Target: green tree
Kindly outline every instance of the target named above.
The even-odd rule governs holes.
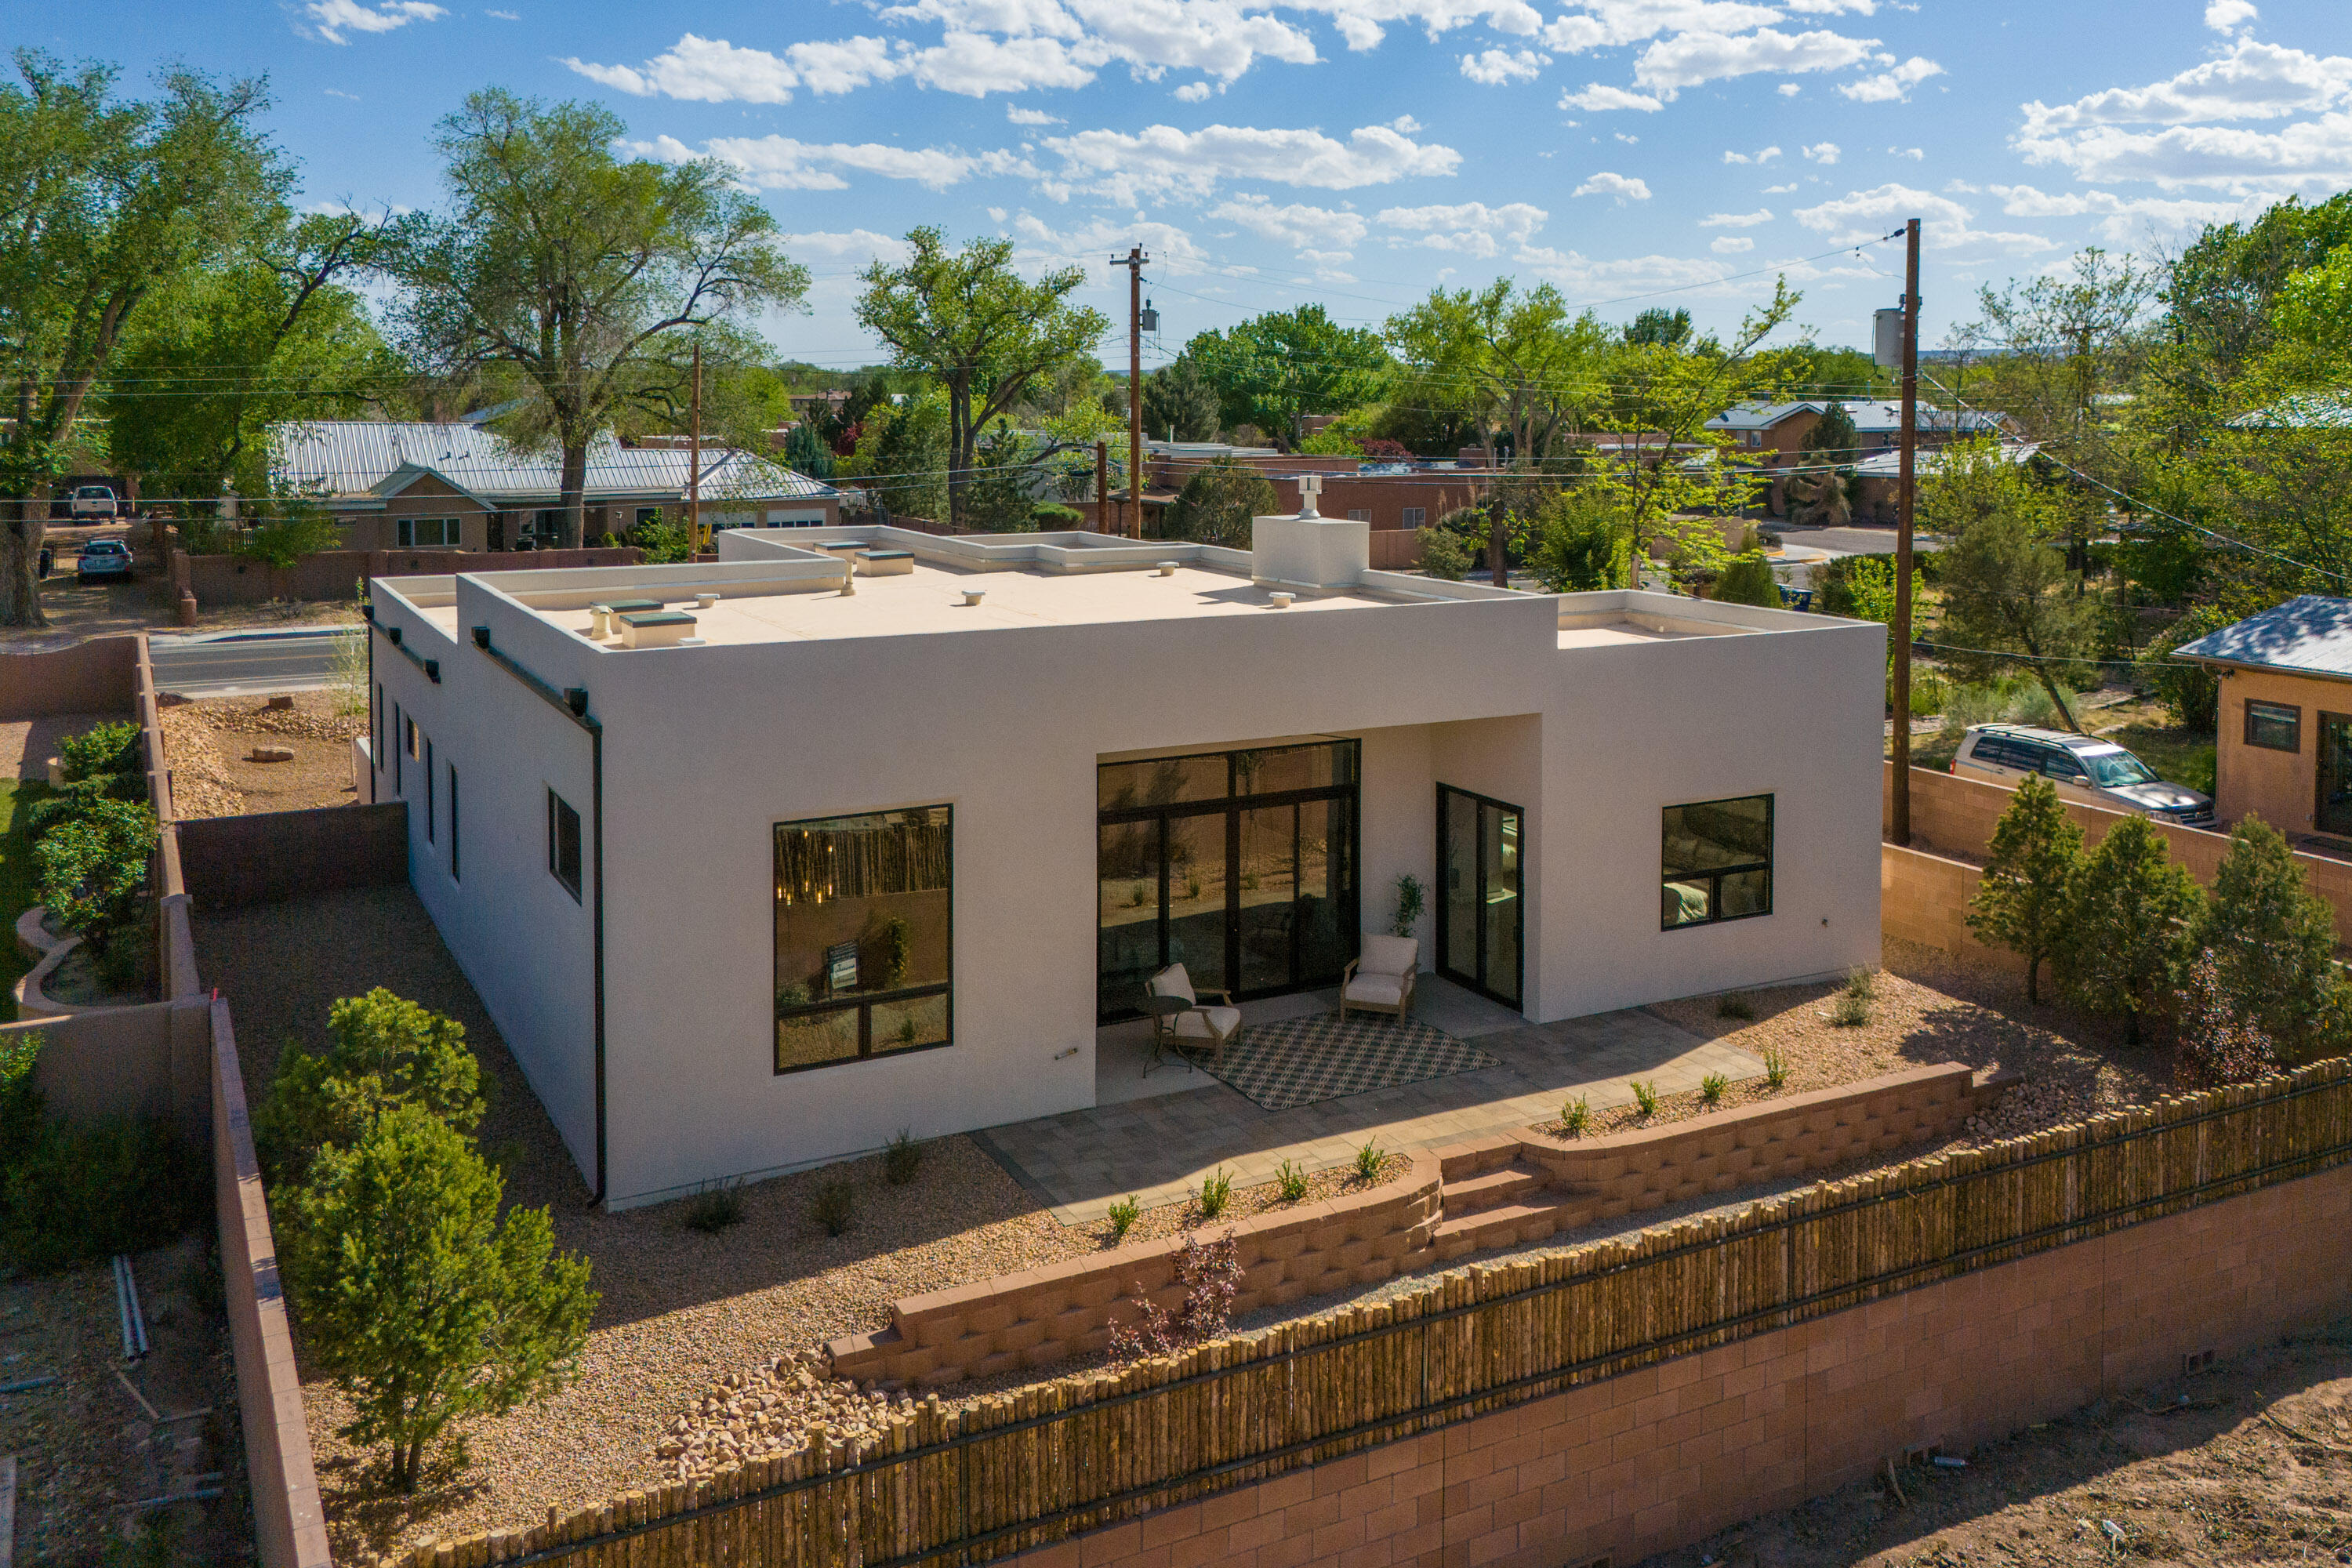
[[[95,956],[104,960],[119,932],[136,923],[159,829],[152,811],[143,804],[101,798],[90,800],[83,811],[50,825],[32,850],[45,905],[62,929],[84,938]]]
[[[1207,331],[1194,336],[1182,351],[1217,394],[1222,425],[1228,429],[1245,425],[1256,426],[1286,450],[1296,439],[1298,416],[1339,412],[1382,400],[1395,365],[1378,333],[1333,322],[1322,306],[1312,304],[1248,319],[1227,331]]]
[[[1969,929],[1984,943],[2011,951],[2026,961],[2028,1001],[2038,1004],[2040,973],[2044,962],[2061,953],[2070,932],[2074,884],[2084,865],[2083,831],[2072,819],[2050,781],[2029,775],[2021,784],[1995,826],[1984,870],[1966,917]]]
[[[2322,265],[2339,247],[2352,244],[2352,191],[2307,206],[2294,196],[2268,207],[2250,222],[2210,226],[2171,262],[2162,284],[2166,336],[2182,351],[2176,361],[2209,390],[2235,381],[2273,346],[2273,311],[2279,292],[2297,272]]]
[[[478,1062],[460,1023],[379,986],[362,996],[339,999],[329,1011],[329,1047],[317,1055],[289,1045],[280,1057],[269,1094],[255,1120],[256,1135],[275,1180],[298,1181],[321,1147],[352,1148],[388,1110],[415,1103],[463,1133],[473,1131],[484,1111]]]
[[[1895,607],[1895,582],[1893,563],[1885,557],[1853,555],[1834,558],[1820,569],[1820,591],[1816,603],[1822,613],[1891,624]]]
[[[1252,548],[1254,517],[1275,514],[1280,503],[1273,485],[1254,470],[1226,458],[1209,464],[1187,481],[1166,513],[1166,537],[1247,551]]]
[[[0,445],[0,626],[44,626],[37,572],[50,487],[60,476],[106,458],[105,428],[84,417],[124,338],[154,291],[224,253],[290,189],[291,172],[256,127],[268,102],[258,79],[223,83],[183,68],[162,72],[154,99],[126,103],[114,98],[115,68],[91,62],[71,68],[29,47],[14,54],[19,81],[0,86],[0,372],[10,386],[9,416]]]
[[[1938,578],[1943,596],[1942,641],[1954,647],[2021,656],[2070,730],[2081,731],[2059,679],[2067,659],[2083,654],[2092,632],[2091,609],[2053,542],[2053,508],[2047,493],[2024,466],[2011,461],[1989,441],[1953,446],[1925,487],[1922,513],[1951,541],[1938,557]],[[1990,679],[2007,660],[1980,654],[1955,654],[1952,663],[1974,679]]]
[[[1435,290],[1423,302],[1388,319],[1384,335],[1407,367],[1400,379],[1417,397],[1433,396],[1444,405],[1471,408],[1478,422],[1478,439],[1492,465],[1497,431],[1508,435],[1514,461],[1530,465],[1554,456],[1559,441],[1596,403],[1612,342],[1606,329],[1591,312],[1572,313],[1558,289],[1547,283],[1520,294],[1510,279],[1499,279],[1483,289]]]
[[[1590,487],[1563,488],[1544,502],[1534,521],[1535,546],[1528,563],[1548,593],[1594,592],[1616,586],[1622,579],[1632,536],[1624,516],[1605,495]]]
[[[2128,386],[2150,348],[2150,312],[2158,282],[2155,273],[2128,257],[2118,259],[2095,247],[2078,253],[2067,273],[2042,273],[2025,281],[1980,288],[1979,302],[1984,341],[1999,351],[1993,395],[2035,440],[2054,444],[2070,463],[2112,480],[2126,478],[2123,458],[2114,449],[2114,424],[2100,402],[2102,395]]]
[[[2334,965],[2336,942],[2333,912],[2327,901],[2306,889],[2305,875],[2284,837],[2256,817],[2247,817],[2233,826],[2196,941],[2213,958],[2223,992],[2242,1019],[2257,1029],[2292,1061],[2316,1056],[2340,1023],[2345,990]]]
[[[387,1110],[352,1148],[322,1148],[308,1182],[291,1196],[283,1246],[287,1278],[307,1351],[352,1404],[355,1416],[341,1432],[355,1445],[388,1445],[390,1479],[402,1492],[415,1490],[426,1449],[460,1417],[499,1414],[558,1392],[572,1381],[597,1298],[588,1287],[589,1264],[556,1249],[546,1208],[515,1208],[499,1220],[502,1183],[461,1134],[420,1103]]]
[[[2186,869],[2169,862],[2164,838],[2143,816],[2128,816],[2118,821],[2088,857],[2074,879],[2067,925],[2072,936],[2058,951],[2058,973],[2069,992],[2088,1008],[2124,1015],[2128,1045],[2141,1044],[2143,1018],[2165,1004],[2194,949],[2194,934],[2205,895]]]
[[[392,314],[409,350],[422,364],[450,376],[481,373],[526,395],[526,405],[499,427],[525,446],[545,444],[559,452],[564,544],[582,542],[584,475],[589,445],[633,410],[649,408],[673,418],[691,341],[735,344],[730,328],[761,310],[798,306],[809,276],[780,251],[774,220],[726,168],[708,158],[674,165],[614,156],[625,125],[604,108],[575,101],[550,106],[494,89],[477,92],[436,129],[449,199],[446,212],[404,216],[386,237],[383,266],[402,290]]]
[[[2224,983],[2213,952],[2204,950],[2191,961],[2178,998],[2179,1022],[2175,1048],[2175,1082],[2179,1088],[2194,1090],[2257,1080],[2279,1070],[2274,1044],[2242,1013]]]
[[[1030,458],[1030,443],[1002,420],[980,443],[977,466],[964,492],[961,525],[990,532],[1034,531],[1037,501],[1031,491],[1038,470]]]
[[[894,366],[932,378],[944,395],[948,448],[948,514],[964,522],[963,491],[978,464],[979,434],[1016,405],[1035,379],[1078,357],[1090,355],[1109,328],[1100,311],[1070,304],[1067,297],[1086,281],[1085,268],[1074,267],[1049,271],[1032,283],[1014,271],[1010,239],[975,238],[960,253],[950,252],[940,229],[927,226],[909,231],[909,258],[896,265],[877,258],[859,276],[866,286],[856,318],[890,350]]]
[[[1729,562],[1717,580],[1712,595],[1717,601],[1778,608],[1783,602],[1768,557],[1759,550],[1742,553]]]
[[[1212,441],[1219,434],[1219,405],[1216,392],[1190,354],[1180,354],[1173,362],[1145,378],[1142,393],[1142,421],[1146,436],[1179,441]]]
[[[898,403],[879,402],[866,415],[853,455],[836,461],[835,471],[839,478],[861,479],[886,521],[895,513],[945,522],[949,517],[950,421],[945,398],[934,388]]]
[[[1693,328],[1691,314],[1686,309],[1653,307],[1641,311],[1623,328],[1622,338],[1626,343],[1677,348],[1689,342]]]
[[[782,452],[783,461],[787,467],[810,478],[821,480],[830,480],[835,471],[835,456],[810,422],[803,421],[793,426],[786,438]]]
[[[307,498],[288,496],[270,502],[266,515],[240,535],[234,552],[276,571],[289,570],[309,555],[338,547],[342,542],[341,529],[331,514]]]

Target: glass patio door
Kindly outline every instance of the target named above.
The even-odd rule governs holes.
[[[1523,981],[1523,813],[1519,807],[1441,784],[1438,795],[1438,856],[1441,886],[1437,911],[1437,973],[1513,1007],[1521,1005]]]
[[[2320,712],[2316,795],[2314,825],[2317,832],[2335,836],[2352,837],[2352,716]]]

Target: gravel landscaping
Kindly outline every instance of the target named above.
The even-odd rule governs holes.
[[[1110,1242],[1108,1224],[1066,1229],[968,1138],[929,1142],[911,1182],[890,1184],[877,1155],[739,1188],[738,1221],[709,1235],[688,1225],[695,1198],[611,1215],[587,1208],[588,1188],[414,895],[405,887],[365,889],[198,917],[199,973],[231,1000],[250,1092],[263,1094],[285,1040],[321,1045],[328,1005],[381,984],[460,1020],[481,1059],[491,1103],[480,1143],[505,1173],[509,1202],[550,1206],[559,1245],[590,1258],[600,1299],[577,1384],[545,1404],[470,1427],[468,1466],[432,1475],[415,1498],[386,1497],[375,1461],[333,1435],[350,1412],[332,1389],[314,1380],[304,1391],[338,1555],[355,1562],[425,1541],[520,1526],[666,1479],[728,1453],[793,1443],[812,1419],[854,1429],[887,1402],[825,1379],[803,1353],[835,1336],[885,1326],[889,1300],[1095,1252]],[[2163,1052],[2122,1053],[2105,1030],[2055,1007],[2026,1009],[2009,977],[1962,967],[1942,954],[1891,944],[1870,1024],[1842,1029],[1828,1023],[1832,984],[1751,993],[1752,1020],[1720,1017],[1716,1000],[1667,1004],[1654,1011],[1693,1033],[1788,1058],[1790,1093],[1939,1060],[2019,1067],[2051,1088],[2012,1091],[1985,1133],[2011,1131],[2012,1106],[2045,1124],[2089,1107],[2144,1099],[2162,1087]],[[818,1186],[844,1179],[854,1193],[847,1231],[829,1237],[812,1213]],[[1202,1223],[1195,1203],[1145,1213],[1128,1239],[1146,1239]],[[1237,1191],[1220,1220],[1244,1217],[1283,1202],[1272,1185]],[[1356,1185],[1353,1170],[1310,1177],[1310,1198]],[[1729,1089],[1726,1104],[1768,1092],[1759,1079]],[[1694,1095],[1661,1107],[1661,1117],[1698,1113]]]
[[[340,695],[332,690],[294,693],[288,708],[270,707],[268,698],[245,697],[207,699],[176,703],[161,710],[159,717],[173,777],[174,815],[183,818],[210,817],[351,804],[355,799],[351,741],[367,732],[368,716],[338,712]],[[289,754],[272,761],[255,760],[257,748]]]

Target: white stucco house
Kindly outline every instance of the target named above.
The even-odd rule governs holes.
[[[1366,931],[1388,929],[1401,875],[1427,885],[1421,966],[1537,1021],[1847,970],[1877,958],[1883,626],[1627,591],[1549,597],[1369,570],[1367,525],[1310,517],[1258,520],[1253,552],[1076,532],[955,539],[875,527],[723,534],[717,563],[377,580],[373,591],[372,791],[408,802],[412,882],[603,1202],[617,1207],[875,1148],[904,1128],[928,1137],[1097,1104],[1097,1029],[1138,1009],[1144,980],[1170,961],[1244,998],[1331,985]]]

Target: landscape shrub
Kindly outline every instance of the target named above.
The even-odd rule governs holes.
[[[1472,563],[1472,553],[1456,533],[1441,527],[1421,530],[1422,570],[1430,578],[1458,583],[1466,577]]]
[[[883,1158],[883,1169],[886,1181],[894,1185],[904,1185],[912,1182],[919,1172],[922,1155],[922,1144],[912,1136],[910,1129],[902,1129],[886,1146]]]
[[[196,1153],[164,1123],[151,1120],[43,1124],[6,1173],[0,1231],[9,1254],[22,1268],[43,1273],[82,1259],[140,1251],[171,1241],[196,1222],[211,1190]]]
[[[1354,1152],[1354,1167],[1358,1176],[1368,1182],[1377,1180],[1386,1158],[1386,1152],[1374,1142],[1369,1139]]]
[[[2143,1018],[2165,1008],[2192,951],[2206,896],[2184,868],[2170,863],[2165,840],[2144,817],[2127,815],[2113,826],[2074,879],[2065,940],[2057,969],[2070,994],[2090,1010],[2124,1016],[2128,1045],[2141,1044]]]
[[[2259,1079],[2279,1069],[2276,1049],[2259,1026],[2242,1014],[2223,984],[2221,966],[2211,950],[2203,950],[2189,963],[2178,999],[2179,1025],[2175,1046],[2174,1072],[2176,1087],[2194,1090]]]
[[[1129,1195],[1115,1201],[1108,1206],[1107,1216],[1110,1224],[1113,1242],[1117,1242],[1124,1238],[1140,1215],[1140,1205],[1135,1197]]]
[[[1702,1079],[1701,1092],[1703,1102],[1710,1108],[1719,1105],[1728,1087],[1729,1081],[1726,1076],[1719,1072],[1710,1072]]]
[[[138,776],[139,795],[120,798],[144,798],[144,754],[138,723],[128,720],[100,724],[79,735],[65,737],[59,742],[59,760],[65,780],[69,783],[128,774]]]
[[[1183,1301],[1173,1310],[1158,1306],[1139,1284],[1134,1289],[1139,1318],[1134,1324],[1112,1324],[1108,1351],[1114,1362],[1126,1363],[1155,1355],[1172,1354],[1218,1338],[1226,1331],[1243,1272],[1234,1237],[1231,1231],[1203,1247],[1188,1230],[1176,1260],[1177,1280],[1185,1292]]]
[[[1768,1085],[1772,1089],[1779,1089],[1786,1085],[1790,1072],[1785,1054],[1775,1047],[1767,1047],[1762,1054]]]
[[[1768,560],[1760,550],[1738,555],[1727,565],[1715,583],[1712,595],[1717,601],[1778,608],[1782,605],[1782,597]]]
[[[84,812],[51,822],[33,848],[43,903],[60,929],[82,937],[96,956],[103,960],[119,931],[137,921],[158,830],[153,812],[143,805],[102,798],[90,801]]]
[[[682,1218],[687,1227],[705,1235],[716,1235],[741,1222],[744,1217],[740,1184],[730,1180],[702,1185],[689,1202]]]
[[[1717,1016],[1720,1018],[1742,1021],[1752,1021],[1756,1016],[1754,1003],[1746,994],[1731,993],[1717,998]]]
[[[41,1031],[26,1031],[0,1037],[0,1174],[16,1170],[29,1155],[44,1127],[45,1100],[34,1079],[34,1070],[47,1038]]]
[[[1203,1179],[1198,1200],[1203,1216],[1211,1220],[1219,1217],[1230,1204],[1233,1187],[1233,1178],[1220,1167]]]
[[[2336,1035],[2344,1007],[2344,985],[2335,966],[2336,937],[2332,907],[2308,889],[2303,870],[2284,837],[2258,818],[2248,817],[2233,827],[2194,942],[2215,965],[2217,985],[2239,1016],[2288,1062],[2301,1062],[2325,1053]]]
[[[2083,866],[2083,831],[2070,816],[2049,780],[2030,776],[2023,779],[1996,825],[1990,845],[1987,863],[1965,918],[1970,930],[1984,943],[2013,952],[2027,962],[2028,1002],[2039,1003],[2039,976],[2044,962],[2057,955],[2069,934],[2074,881]]]
[[[459,1022],[378,987],[362,996],[339,999],[329,1011],[329,1048],[314,1056],[289,1042],[279,1059],[269,1094],[253,1121],[257,1151],[274,1183],[298,1183],[323,1147],[352,1148],[382,1115],[399,1105],[416,1104],[462,1134],[474,1131],[485,1110],[478,1062]]]
[[[1276,1184],[1280,1196],[1285,1203],[1297,1203],[1305,1197],[1308,1189],[1307,1176],[1292,1160],[1286,1158],[1278,1168],[1276,1177]]]
[[[1591,1114],[1588,1097],[1580,1095],[1564,1103],[1561,1117],[1563,1132],[1569,1137],[1581,1137],[1591,1126]]]
[[[1163,526],[1166,538],[1244,550],[1251,548],[1253,518],[1274,513],[1280,503],[1275,487],[1255,471],[1228,458],[1218,458],[1189,479],[1167,510]]]
[[[1645,1119],[1654,1115],[1659,1108],[1660,1100],[1655,1088],[1654,1081],[1629,1080],[1629,1088],[1633,1095],[1639,1114]]]
[[[855,1203],[854,1189],[846,1180],[832,1179],[819,1184],[812,1203],[812,1215],[829,1237],[838,1237],[845,1233],[853,1217]]]
[[[515,1208],[499,1219],[502,1183],[463,1135],[421,1103],[386,1108],[352,1148],[321,1147],[307,1184],[291,1196],[281,1253],[307,1354],[352,1402],[355,1415],[341,1433],[353,1444],[390,1446],[390,1480],[403,1493],[415,1489],[425,1449],[460,1418],[502,1414],[526,1400],[542,1399],[572,1382],[595,1304],[587,1262],[557,1251],[546,1208]],[[463,1464],[462,1436],[453,1450]]]

